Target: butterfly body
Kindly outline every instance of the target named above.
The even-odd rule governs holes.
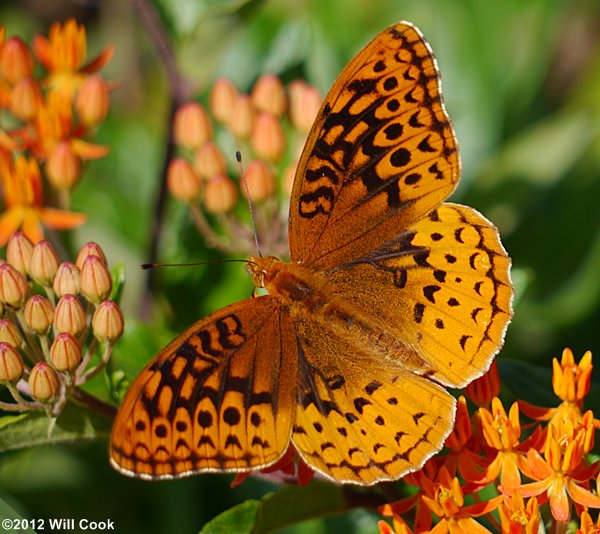
[[[472,208],[444,202],[457,185],[460,169],[457,141],[443,104],[436,60],[420,32],[409,23],[399,22],[375,37],[343,70],[324,101],[300,159],[290,203],[289,235],[291,263],[272,257],[251,257],[247,264],[256,286],[265,288],[268,294],[234,303],[193,324],[160,352],[133,381],[120,407],[111,435],[111,463],[124,474],[147,479],[175,478],[205,472],[238,472],[267,467],[279,460],[291,444],[310,467],[335,482],[367,485],[400,477],[419,468],[440,449],[453,426],[456,402],[444,387],[463,387],[486,371],[501,345],[511,316],[512,290],[509,259],[492,224]]]
[[[426,362],[419,358],[415,351],[411,351],[402,341],[389,334],[377,318],[368,314],[364,309],[338,295],[335,286],[321,272],[299,264],[282,262],[274,257],[250,257],[248,264],[255,286],[265,288],[271,296],[278,300],[284,312],[289,314],[295,322],[309,321],[320,327],[324,336],[332,335],[346,338],[358,350],[371,355],[374,362],[390,360],[426,375],[427,367]]]

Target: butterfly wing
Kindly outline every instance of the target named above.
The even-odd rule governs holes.
[[[324,331],[323,326],[308,320],[301,320],[296,324],[299,352],[299,373],[298,406],[292,436],[293,443],[308,465],[317,471],[337,482],[367,485],[398,478],[421,467],[428,458],[440,449],[454,422],[455,399],[441,387],[426,379],[406,371],[398,362],[385,361],[348,343],[347,339],[334,331]]]
[[[275,298],[264,296],[233,304],[194,324],[158,354],[131,384],[119,411],[112,432],[110,446],[111,463],[122,473],[148,479],[171,478],[206,472],[234,472],[267,466],[280,458],[288,447],[296,406],[297,352],[293,326],[289,317]]]
[[[460,165],[457,146],[452,126],[443,106],[438,69],[433,54],[420,32],[409,23],[398,23],[379,34],[344,69],[329,92],[310,133],[299,164],[291,200],[289,235],[292,261],[322,268],[334,266],[363,256],[432,210],[453,191],[459,177]]]
[[[473,209],[460,205],[445,203],[396,237],[360,259],[340,266],[326,273],[337,295],[350,302],[363,314],[367,314],[380,328],[405,344],[413,358],[407,357],[403,364],[413,372],[432,378],[447,386],[462,387],[486,371],[494,355],[502,345],[505,331],[511,316],[512,287],[510,277],[510,260],[501,244],[497,231],[491,223]]]

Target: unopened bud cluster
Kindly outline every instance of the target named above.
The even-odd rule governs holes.
[[[171,162],[168,171],[167,182],[172,195],[189,206],[199,229],[209,244],[230,252],[246,253],[254,250],[254,242],[249,224],[248,209],[236,210],[239,202],[245,202],[248,195],[253,204],[259,240],[268,253],[285,254],[287,250],[286,228],[287,208],[299,155],[308,133],[321,105],[321,97],[318,90],[301,80],[292,81],[286,88],[275,75],[262,75],[248,94],[241,92],[227,79],[217,80],[210,91],[207,108],[197,102],[188,103],[177,111],[173,125],[174,137],[181,154]],[[235,161],[234,151],[238,146],[243,159],[241,169]],[[216,144],[217,139],[232,147],[225,150]],[[221,222],[220,230],[214,227]]]
[[[7,387],[16,401],[12,404],[3,402],[1,407],[6,410],[22,411],[42,408],[50,415],[57,415],[74,389],[86,382],[103,369],[110,357],[114,344],[122,335],[124,326],[122,314],[117,303],[111,300],[112,280],[105,255],[98,244],[91,242],[81,248],[75,262],[62,262],[50,242],[42,240],[34,245],[23,233],[17,232],[10,237],[6,251],[6,260],[0,260],[0,384]]]
[[[96,72],[106,64],[112,55],[112,49],[108,48],[86,65],[86,30],[72,18],[64,23],[55,23],[47,36],[39,34],[29,43],[17,36],[7,36],[4,27],[0,26],[0,111],[3,117],[0,175],[3,191],[5,211],[26,209],[39,215],[40,222],[46,226],[64,229],[76,226],[85,220],[84,215],[67,212],[71,191],[81,179],[84,161],[102,157],[108,153],[108,148],[90,142],[97,129],[104,121],[108,112],[110,85]],[[1,234],[0,247],[12,231],[23,229],[35,242],[41,237],[31,219],[27,225],[17,222],[23,219],[7,214],[3,223],[16,225]],[[57,198],[62,209],[51,218],[42,216],[41,211],[44,205],[43,191],[49,187],[54,190],[51,198]]]

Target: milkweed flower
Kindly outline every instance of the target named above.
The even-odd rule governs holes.
[[[584,457],[592,448],[595,428],[592,411],[587,411],[579,424],[571,420],[549,424],[544,455],[532,448],[527,451],[527,458],[531,476],[537,481],[522,485],[517,489],[523,497],[543,495],[549,499],[552,516],[559,521],[569,521],[571,513],[571,501],[579,505],[591,508],[600,508],[600,498],[584,486],[597,475],[600,461],[590,466]]]
[[[592,369],[592,354],[590,350],[584,354],[579,363],[575,364],[573,353],[570,348],[564,348],[560,364],[557,358],[553,358],[553,366],[552,385],[555,393],[563,402],[556,408],[545,408],[532,405],[524,401],[519,401],[520,408],[523,413],[534,420],[551,422],[558,419],[578,421],[581,417],[585,397],[589,394]]]
[[[521,483],[521,471],[528,472],[525,456],[526,451],[537,445],[543,437],[539,426],[526,441],[520,444],[521,429],[518,404],[514,403],[507,414],[500,400],[496,396],[492,401],[491,411],[480,407],[479,412],[481,418],[483,434],[487,445],[495,452],[495,456],[483,472],[480,482],[485,485],[500,477],[500,483],[503,488],[516,489]]]
[[[51,26],[48,38],[38,34],[33,41],[33,47],[37,57],[49,74],[46,80],[46,85],[52,89],[64,95],[72,95],[80,86],[86,75],[96,72],[109,62],[114,52],[113,47],[107,47],[95,58],[88,63],[84,65],[87,57],[87,40],[85,28],[73,19],[69,19],[62,25],[59,21]]]
[[[502,496],[495,497],[487,501],[465,506],[464,501],[464,494],[459,481],[456,477],[452,478],[446,469],[441,467],[437,483],[425,479],[425,494],[421,497],[431,511],[441,519],[431,532],[442,533],[449,532],[487,533],[491,532],[473,518],[485,515],[496,509],[502,500]]]
[[[85,215],[43,206],[42,185],[39,168],[36,160],[30,157],[18,156],[12,165],[3,166],[1,176],[4,196],[5,210],[0,216],[0,246],[6,244],[11,234],[20,230],[35,244],[43,238],[43,226],[50,228],[62,230],[73,228],[82,224],[86,219]]]

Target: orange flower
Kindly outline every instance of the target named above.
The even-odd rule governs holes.
[[[587,351],[580,360],[579,364],[575,364],[572,351],[567,347],[563,352],[560,365],[557,358],[553,358],[553,374],[552,381],[554,392],[563,402],[556,408],[544,408],[532,405],[523,401],[519,401],[520,410],[530,418],[540,421],[552,421],[559,419],[576,421],[580,419],[584,400],[589,392],[592,368],[592,351]]]
[[[38,34],[34,39],[33,44],[34,50],[39,60],[49,73],[47,83],[52,89],[64,94],[71,95],[79,88],[86,74],[96,72],[109,62],[113,53],[113,47],[108,47],[87,65],[83,65],[87,55],[87,42],[85,28],[73,19],[69,19],[64,25],[59,22],[52,25],[48,38]]]
[[[600,508],[600,498],[589,491],[584,485],[597,474],[600,461],[591,466],[586,463],[585,456],[591,449],[593,445],[594,421],[592,412],[588,410],[579,423],[571,421],[549,425],[545,449],[543,458],[535,449],[528,450],[527,457],[532,477],[537,481],[523,485],[518,488],[523,497],[544,494],[549,498],[552,515],[557,521],[568,521],[570,517],[570,498],[574,503],[592,508]]]
[[[6,165],[2,167],[2,181],[5,210],[0,216],[0,246],[4,245],[12,233],[20,230],[35,243],[43,238],[42,225],[56,229],[70,229],[83,223],[87,219],[84,215],[66,211],[43,207],[42,186],[39,168],[35,159],[18,156],[13,165]]]
[[[431,530],[432,520],[431,512],[420,497],[425,493],[423,488],[429,485],[433,484],[438,472],[436,465],[435,459],[430,458],[420,470],[409,474],[404,477],[404,482],[419,488],[415,494],[391,503],[383,505],[378,509],[379,513],[385,516],[393,516],[396,532],[404,532],[395,525],[400,515],[414,508],[414,528],[415,532],[425,532]]]
[[[481,478],[481,471],[485,466],[484,460],[472,450],[469,447],[473,437],[471,426],[471,422],[465,396],[460,396],[457,402],[457,408],[454,429],[446,440],[445,446],[449,451],[447,455],[438,459],[453,477],[458,471],[464,479],[469,481]]]
[[[488,514],[496,509],[502,500],[503,496],[498,496],[487,501],[467,506],[464,506],[464,494],[457,477],[451,478],[447,470],[442,466],[439,475],[437,484],[426,480],[425,489],[426,494],[421,497],[431,511],[439,517],[440,521],[430,532],[435,533],[461,533],[466,532],[474,534],[491,532],[473,518]]]
[[[581,522],[579,530],[578,528],[575,534],[600,534],[600,515],[597,520],[595,525],[591,516],[587,511],[583,511],[581,515]]]
[[[31,149],[42,158],[51,158],[58,145],[62,142],[68,143],[70,151],[82,159],[95,159],[105,156],[109,151],[108,147],[92,144],[78,138],[83,132],[79,129],[74,129],[72,105],[71,99],[52,92],[39,108],[36,119],[37,140]]]
[[[520,470],[528,474],[527,465],[524,461],[525,451],[538,444],[542,435],[541,427],[537,427],[533,434],[524,442],[520,444],[521,428],[519,418],[519,407],[517,403],[512,404],[508,417],[500,400],[496,396],[492,401],[491,411],[481,408],[479,409],[484,437],[488,446],[498,452],[495,457],[489,464],[477,482],[484,485],[494,480],[500,475],[500,483],[506,489],[513,490],[521,484]]]
[[[481,407],[488,407],[493,398],[499,395],[500,389],[500,377],[495,359],[486,373],[479,378],[470,383],[464,390],[466,397]]]
[[[523,498],[517,490],[512,496],[506,496],[503,502],[499,508],[502,528],[502,534],[535,534],[538,532],[540,520],[538,502],[536,497],[531,497],[525,506]]]

